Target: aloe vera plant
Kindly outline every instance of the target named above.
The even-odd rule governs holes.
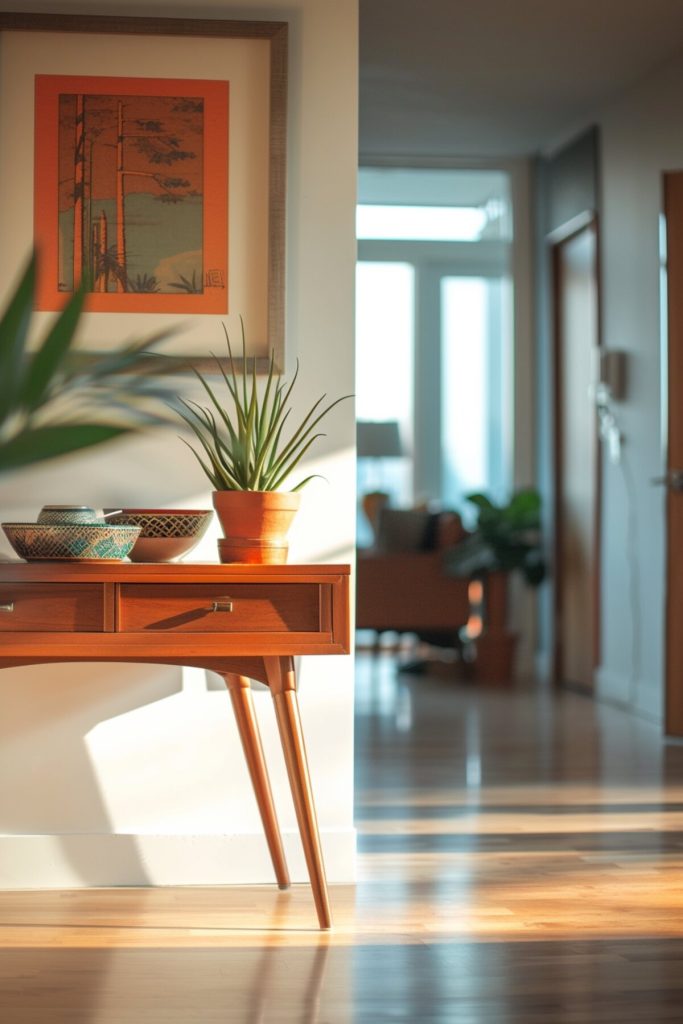
[[[36,261],[34,255],[0,319],[0,473],[96,445],[166,418],[164,405],[172,393],[149,375],[128,373],[140,358],[166,336],[167,331],[111,352],[86,358],[74,351],[74,337],[87,291],[85,285],[77,290],[36,347],[29,348],[28,338],[36,284]],[[163,373],[172,367],[161,362],[157,372]]]
[[[294,429],[287,431],[291,397],[298,376],[299,364],[290,384],[279,379],[271,352],[265,387],[261,396],[257,385],[256,360],[252,358],[250,371],[243,328],[242,333],[242,372],[238,375],[227,330],[223,324],[228,350],[229,373],[225,370],[220,360],[214,355],[218,373],[227,389],[227,407],[202,373],[193,369],[209,400],[209,406],[180,399],[185,409],[178,412],[193,432],[201,446],[202,454],[184,439],[216,491],[275,491],[280,489],[316,440],[324,435],[315,428],[336,405],[350,396],[343,396],[325,405],[326,394],[320,397]],[[317,474],[310,474],[291,489],[297,492]]]

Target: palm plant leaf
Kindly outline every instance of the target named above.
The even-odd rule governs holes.
[[[93,446],[127,433],[129,428],[104,424],[86,423],[70,423],[25,430],[2,445],[0,453],[0,464],[3,470],[16,468]]]
[[[74,350],[74,341],[88,287],[85,282],[77,289],[33,352],[28,351],[29,329],[35,292],[36,260],[33,256],[0,321],[0,472],[72,452],[106,441],[151,423],[160,423],[168,418],[164,402],[169,398],[169,389],[158,385],[154,378],[128,374],[140,358],[171,333],[166,331],[103,355],[87,355]],[[174,368],[174,362],[157,358],[155,374]]]
[[[0,321],[0,425],[16,404],[16,397],[20,383],[34,297],[36,271],[35,256],[30,261],[15,292]]]
[[[42,344],[29,363],[22,380],[19,395],[19,403],[29,410],[35,410],[44,399],[73,342],[77,325],[83,308],[86,294],[85,285],[80,285],[53,324]]]

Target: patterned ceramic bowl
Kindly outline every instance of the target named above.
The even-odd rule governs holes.
[[[3,523],[2,527],[11,545],[19,557],[28,561],[57,560],[79,560],[117,561],[126,557],[140,534],[140,527],[134,526],[112,525],[104,523],[66,524]]]
[[[61,505],[45,505],[41,510],[36,521],[40,524],[79,524],[98,523],[102,521],[94,508],[87,506]]]
[[[129,508],[108,516],[108,522],[139,526],[141,530],[140,536],[130,553],[131,560],[138,562],[165,562],[172,561],[188,553],[199,541],[207,529],[213,514],[212,510],[133,509]]]

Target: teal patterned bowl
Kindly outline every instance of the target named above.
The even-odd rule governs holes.
[[[117,561],[127,557],[140,533],[140,526],[111,525],[107,523],[69,524],[2,523],[2,527],[11,545],[20,558],[30,561],[49,560],[68,561],[79,560]]]
[[[101,523],[102,519],[93,507],[87,506],[45,505],[40,512],[36,521],[40,524],[59,524],[69,525],[80,524]]]

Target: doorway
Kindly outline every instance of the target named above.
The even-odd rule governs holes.
[[[359,494],[379,487],[396,506],[434,505],[467,513],[466,494],[483,490],[499,501],[507,497],[512,483],[513,389],[513,357],[512,208],[509,176],[505,171],[421,168],[360,168],[359,179],[356,353],[357,357],[356,406],[360,422],[382,421],[400,429],[402,458],[359,458]],[[359,546],[363,546],[367,531],[361,515],[359,522]]]

